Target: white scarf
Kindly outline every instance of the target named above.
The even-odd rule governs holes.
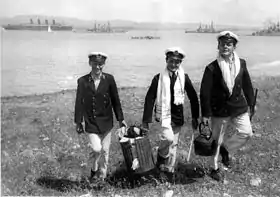
[[[229,62],[225,61],[225,59],[220,56],[222,55],[218,55],[217,60],[222,73],[223,78],[229,90],[231,96],[233,88],[235,83],[235,79],[238,74],[240,70],[240,60],[236,52],[233,53],[233,58]]]
[[[160,73],[157,90],[157,94],[155,110],[155,117],[157,121],[161,121],[161,126],[167,128],[171,128],[171,102],[170,83],[169,71],[166,67],[165,69],[162,73]],[[184,104],[184,88],[185,80],[184,71],[182,67],[180,66],[178,70],[175,72],[177,76],[174,86],[174,104],[177,105]]]

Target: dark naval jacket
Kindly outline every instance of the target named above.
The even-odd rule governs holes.
[[[223,78],[222,73],[217,60],[215,60],[208,65],[205,69],[201,84],[200,95],[201,107],[202,117],[209,117],[213,116],[218,117],[235,117],[239,115],[248,111],[248,106],[252,107],[253,103],[254,95],[253,87],[251,81],[250,76],[247,69],[245,60],[240,58],[240,70],[235,79],[235,83],[231,95],[227,86]]]
[[[112,129],[113,125],[113,110],[118,121],[124,120],[122,109],[120,101],[116,84],[113,76],[104,72],[101,77],[99,85],[97,89],[95,87],[94,81],[91,76],[91,74],[88,74],[78,79],[78,84],[76,96],[75,109],[75,115],[74,119],[75,123],[81,123],[84,118],[85,124],[85,131],[89,133],[103,134]]]
[[[151,123],[152,121],[153,112],[154,106],[156,100],[158,83],[160,74],[158,74],[154,76],[154,77],[146,95],[145,100],[143,116],[142,121],[145,123]],[[196,118],[196,120],[199,116],[199,103],[198,99],[197,94],[192,84],[192,83],[187,74],[185,74],[185,90],[190,101],[191,107],[192,118]],[[175,81],[173,84],[171,80],[170,86],[171,100],[171,121],[177,126],[181,126],[184,124],[184,120],[183,105],[175,105],[174,102],[174,87]]]

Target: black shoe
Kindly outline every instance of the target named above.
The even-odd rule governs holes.
[[[163,157],[158,154],[157,157],[156,167],[161,170],[161,166],[165,166],[165,165],[167,162],[169,158],[168,157],[166,158]]]
[[[223,180],[223,176],[220,170],[220,169],[215,170],[213,169],[212,169],[209,175],[210,177],[217,181],[219,181]]]
[[[226,146],[221,145],[220,149],[220,153],[222,157],[222,162],[225,167],[230,168],[232,167],[232,162],[231,162],[229,157],[229,153],[225,147]]]
[[[168,172],[160,171],[158,177],[159,181],[162,183],[171,183],[175,182],[175,177],[174,173]]]
[[[90,178],[89,176],[89,182],[94,182],[94,181],[97,177],[97,171],[93,171],[91,168]]]

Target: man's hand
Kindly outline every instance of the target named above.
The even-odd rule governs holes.
[[[192,128],[195,130],[197,130],[198,126],[198,119],[194,118],[192,120]]]
[[[126,120],[121,120],[123,121],[119,121],[119,126],[120,128],[125,127],[125,128],[128,127],[126,122],[124,121]]]
[[[143,122],[142,125],[143,128],[149,130],[149,123]]]
[[[143,122],[142,125],[142,130],[143,134],[142,132],[143,135],[148,135],[149,131],[149,123],[147,123]]]
[[[76,123],[76,132],[79,134],[83,133],[84,131],[82,123],[78,123],[77,125]]]
[[[117,134],[119,138],[121,138],[126,134],[126,130],[128,126],[127,125],[125,121],[126,120],[121,120],[123,121],[119,121],[119,126],[121,128],[117,130]]]

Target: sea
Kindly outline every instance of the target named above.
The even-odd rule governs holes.
[[[82,76],[90,72],[90,68],[88,64],[88,53],[94,51],[100,51],[108,54],[108,59],[103,71],[114,75],[118,87],[148,87],[154,75],[162,71],[165,67],[165,59],[164,52],[168,47],[179,46],[186,52],[186,58],[181,65],[187,74],[188,73],[193,82],[199,82],[202,77],[205,66],[217,57],[217,42],[216,38],[217,34],[208,34],[186,33],[182,30],[156,31],[137,30],[124,33],[99,33],[77,32],[51,32],[29,31],[9,31],[1,29],[1,97],[10,96],[20,96],[34,94],[50,93],[68,89],[75,89],[77,86],[77,79]],[[237,46],[236,50],[239,56],[246,59],[249,72],[253,76],[280,75],[280,37],[264,37],[250,36],[250,32],[241,32],[234,32],[239,35],[240,41]],[[151,36],[160,37],[160,39],[130,39],[139,36]]]

